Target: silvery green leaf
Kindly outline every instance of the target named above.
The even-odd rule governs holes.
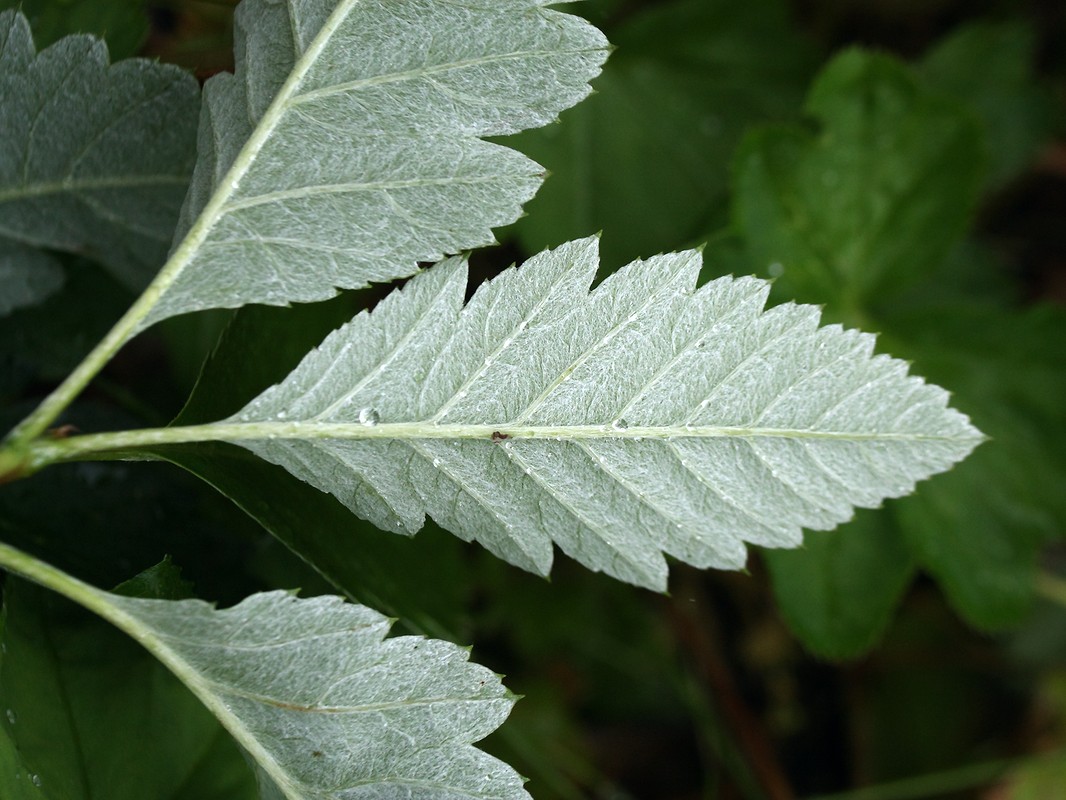
[[[47,253],[11,240],[0,238],[0,317],[20,308],[37,304],[58,290],[63,285],[64,275],[62,267],[58,260]]]
[[[227,421],[230,438],[337,498],[359,515],[388,530],[414,533],[428,514],[444,527],[527,569],[547,573],[555,544],[588,567],[640,585],[663,589],[668,575],[664,552],[700,567],[739,568],[745,563],[746,542],[775,547],[798,546],[802,528],[828,529],[852,517],[854,507],[875,507],[965,457],[983,438],[964,415],[947,407],[947,392],[907,373],[906,363],[873,353],[874,336],[836,326],[820,327],[817,308],[790,304],[764,310],[769,284],[754,278],[723,278],[697,288],[700,254],[691,251],[635,262],[588,291],[598,266],[596,239],[585,239],[546,252],[480,287],[465,307],[466,270],[458,258],[441,263],[332,334],[281,383],[270,388]]]
[[[332,597],[298,599],[284,592],[259,593],[221,612],[199,600],[168,601],[124,597],[83,587],[92,596],[88,605],[139,640],[197,695],[237,740],[253,760],[265,795],[293,800],[348,800],[389,797],[447,798],[528,798],[519,776],[509,766],[470,746],[499,727],[515,701],[492,672],[468,661],[468,650],[447,642],[411,636],[384,639],[391,622],[373,610]]]
[[[175,242],[167,288],[144,324],[194,309],[237,306],[251,302],[279,305],[325,299],[336,292],[415,273],[418,263],[493,242],[491,228],[512,222],[543,179],[541,167],[517,152],[481,139],[546,124],[585,96],[607,53],[603,34],[579,18],[545,8],[547,0],[244,0],[236,15],[236,71],[211,78],[205,87],[197,166]]]
[[[199,90],[195,78],[178,68],[141,59],[126,60],[110,66],[104,42],[87,35],[69,36],[36,54],[27,21],[19,12],[0,11],[0,235],[29,244],[83,254],[102,262],[129,287],[139,292],[163,264],[192,171]]]

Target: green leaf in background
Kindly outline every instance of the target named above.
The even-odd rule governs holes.
[[[929,85],[968,103],[984,122],[989,157],[988,188],[997,188],[1018,175],[1033,160],[1038,147],[1050,136],[1052,111],[1048,93],[1036,83],[1033,73],[1035,38],[1032,29],[1024,23],[975,23],[959,29],[925,56],[918,70]]]
[[[90,33],[104,39],[113,59],[118,60],[133,56],[148,33],[148,21],[142,0],[0,0],[0,9],[18,9],[30,22],[38,48],[43,49],[65,36],[78,33]]]
[[[587,292],[598,266],[595,238],[550,250],[482,286],[465,307],[466,266],[458,259],[438,265],[325,339],[289,376],[228,419],[196,434],[238,443],[338,498],[356,513],[386,530],[415,533],[428,515],[454,533],[527,570],[547,574],[554,542],[587,567],[639,585],[665,589],[667,568],[662,550],[698,566],[741,567],[746,557],[744,541],[779,547],[796,546],[803,527],[828,529],[851,517],[853,506],[872,507],[963,458],[982,438],[963,416],[945,407],[946,392],[907,374],[901,361],[871,356],[873,337],[834,326],[819,328],[816,308],[788,305],[762,312],[769,286],[758,279],[722,279],[696,289],[699,255],[688,251],[632,264]]]
[[[131,636],[170,669],[222,723],[256,764],[262,796],[301,800],[339,800],[355,796],[395,796],[412,793],[428,798],[529,798],[514,770],[471,746],[502,724],[515,701],[495,674],[469,661],[469,651],[454,644],[412,636],[384,639],[391,622],[373,610],[330,596],[301,600],[285,592],[258,593],[221,612],[200,600],[141,599],[100,591],[0,543],[0,563],[79,602]],[[98,746],[110,746],[114,737],[98,736]],[[38,772],[42,783],[62,774]],[[96,702],[107,703],[111,693],[99,691]]]
[[[956,400],[993,439],[960,468],[928,485],[920,496],[896,503],[903,532],[920,564],[939,579],[956,609],[973,624],[983,628],[998,628],[1020,621],[1029,608],[1033,593],[1036,556],[1042,544],[1066,530],[1066,424],[1062,412],[1062,398],[1066,396],[1066,312],[1051,306],[1019,312],[977,307],[941,308],[897,315],[888,320],[893,351],[911,355],[921,371],[953,386]]]
[[[783,297],[827,303],[830,313],[853,324],[862,322],[869,307],[874,307],[902,287],[921,279],[942,261],[968,222],[983,179],[984,146],[981,128],[973,117],[954,102],[924,87],[906,67],[889,57],[851,49],[825,66],[808,95],[807,110],[820,126],[816,133],[800,127],[773,127],[750,133],[740,148],[735,165],[734,221],[745,239],[752,262],[758,270],[779,277],[774,289]]]
[[[63,268],[57,259],[46,253],[20,243],[0,238],[0,318],[19,308],[36,305],[59,290],[64,282]]]
[[[175,240],[176,248],[159,284],[162,296],[143,324],[190,311],[256,302],[277,305],[328,299],[340,288],[354,288],[415,273],[418,263],[493,242],[491,228],[512,222],[543,180],[540,166],[514,151],[481,139],[547,124],[563,109],[583,99],[606,54],[606,40],[582,19],[545,8],[545,0],[500,0],[489,4],[426,3],[421,0],[317,0],[277,3],[247,0],[235,12],[236,71],[214,76],[205,86],[197,167]]]
[[[0,235],[29,244],[87,255],[104,263],[124,284],[135,290],[142,289],[163,263],[193,167],[199,94],[195,78],[177,67],[135,58],[109,66],[106,46],[88,35],[70,36],[36,54],[26,19],[15,11],[0,12],[0,138],[6,143],[0,150]]]
[[[729,162],[745,127],[751,123],[786,118],[798,111],[807,80],[815,67],[811,49],[796,35],[782,2],[737,3],[726,0],[688,0],[647,6],[607,31],[616,50],[595,84],[596,94],[562,116],[562,123],[507,140],[550,169],[552,174],[515,228],[526,251],[534,253],[563,241],[603,231],[603,259],[610,269],[639,257],[683,246],[725,221]],[[589,11],[604,5],[589,2]]]
[[[139,800],[150,797],[167,797],[176,800],[251,800],[256,797],[254,778],[232,740],[200,702],[151,655],[114,628],[50,592],[10,575],[5,584],[0,641],[0,738],[9,740],[15,769],[0,770],[0,796],[6,798],[40,798],[50,800]]]
[[[802,547],[795,550],[764,550],[761,555],[770,570],[775,598],[790,628],[810,651],[824,658],[839,659],[857,656],[869,649],[881,636],[915,571],[913,560],[899,530],[887,510],[871,511],[858,511],[855,519],[830,532],[807,532]]]

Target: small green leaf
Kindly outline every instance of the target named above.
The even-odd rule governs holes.
[[[0,12],[0,173],[0,235],[30,244],[88,255],[103,262],[127,286],[140,291],[163,263],[193,167],[198,90],[194,77],[175,67],[135,58],[109,66],[104,43],[88,35],[68,36],[36,55],[26,19],[16,12]]]
[[[941,262],[969,219],[983,178],[984,146],[980,126],[965,110],[921,85],[906,67],[888,57],[851,50],[835,58],[821,73],[808,96],[807,111],[820,123],[817,133],[797,126],[768,128],[748,135],[736,158],[735,220],[759,269],[778,277],[775,288],[784,297],[827,303],[851,322],[862,321],[864,310],[886,301],[884,296],[924,276]]]
[[[873,507],[962,458],[982,439],[963,416],[945,407],[946,392],[907,375],[904,363],[872,354],[873,337],[834,326],[819,329],[817,309],[789,305],[763,311],[768,285],[756,279],[722,279],[695,289],[700,256],[690,251],[634,263],[588,291],[598,265],[595,238],[548,251],[482,286],[464,308],[465,265],[457,259],[438,265],[331,335],[286,378],[206,435],[238,443],[325,491],[383,529],[414,534],[428,514],[445,528],[524,568],[545,574],[551,566],[553,541],[584,565],[640,585],[664,589],[667,569],[662,550],[699,566],[737,568],[745,562],[745,541],[783,548],[799,544],[802,527],[827,529],[851,517],[853,506]]]
[[[20,797],[30,783],[40,789],[37,796],[51,800],[141,800],[149,796],[209,800],[254,797],[254,781],[242,757],[219,724],[163,666],[123,634],[53,594],[10,575],[5,583],[0,661],[0,729],[13,745],[19,768],[0,772],[0,797]],[[174,793],[178,788],[194,782],[203,793]],[[205,775],[206,761],[215,769]]]
[[[0,238],[0,318],[17,309],[38,304],[59,290],[64,282],[64,272],[58,260],[46,253],[16,242]]]
[[[766,550],[762,555],[769,568],[775,597],[785,620],[807,649],[821,657],[837,659],[858,657],[876,643],[888,624],[900,598],[914,574],[913,560],[891,516],[885,511],[860,511],[854,520],[831,532],[810,532],[805,536],[803,547],[793,550]]]
[[[1017,176],[1033,160],[1038,147],[1050,136],[1052,116],[1049,94],[1035,81],[1033,73],[1035,38],[1032,28],[1021,22],[998,24],[983,22],[962,27],[932,50],[920,64],[920,71],[930,85],[967,103],[977,112],[984,124],[989,160],[988,185],[994,188]]]

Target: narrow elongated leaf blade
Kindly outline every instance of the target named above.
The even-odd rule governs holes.
[[[177,67],[135,58],[109,66],[106,45],[87,34],[67,37],[37,54],[25,17],[13,11],[0,12],[0,234],[24,243],[89,255],[102,262],[129,287],[139,291],[162,266],[193,170],[199,89],[194,78]]]
[[[338,287],[354,288],[415,273],[419,261],[435,261],[459,250],[492,243],[491,228],[513,221],[542,180],[541,167],[513,150],[480,139],[550,123],[560,111],[584,97],[606,54],[606,41],[597,30],[581,19],[546,9],[544,0],[483,0],[467,3],[414,0],[246,0],[237,12],[236,73],[217,76],[207,83],[199,141],[200,155],[173,257],[174,281],[146,322],[192,310],[257,302],[277,305],[330,298]]]
[[[588,291],[598,265],[596,239],[585,239],[549,251],[481,287],[464,308],[465,267],[457,258],[439,265],[328,337],[280,384],[270,388],[229,420],[230,438],[327,492],[384,529],[414,533],[427,515],[463,538],[474,539],[514,564],[545,574],[551,566],[553,542],[588,567],[637,584],[662,589],[668,576],[663,551],[695,565],[736,568],[745,563],[745,541],[782,548],[799,544],[802,527],[828,529],[851,517],[855,506],[871,507],[912,490],[915,483],[963,459],[982,438],[965,416],[946,407],[947,393],[908,374],[906,364],[872,352],[875,337],[835,326],[820,328],[817,308],[789,304],[763,311],[769,285],[755,278],[724,278],[695,289],[701,258],[691,251],[636,262]]]

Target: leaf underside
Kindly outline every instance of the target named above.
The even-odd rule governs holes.
[[[174,671],[215,714],[255,760],[265,795],[298,800],[349,800],[386,797],[463,798],[528,798],[519,776],[510,767],[470,746],[502,724],[514,702],[493,672],[468,661],[468,651],[451,643],[410,636],[383,639],[391,623],[373,610],[332,597],[298,599],[284,592],[259,593],[222,612],[199,600],[170,601],[138,599],[97,592],[112,609],[107,616],[125,618],[122,625]]]
[[[105,264],[129,288],[140,291],[164,261],[193,169],[198,90],[195,78],[177,67],[134,58],[109,66],[106,45],[88,34],[67,37],[37,54],[26,18],[13,11],[0,12],[0,142],[0,235],[23,243],[89,255]]]
[[[912,491],[915,483],[962,460],[982,438],[965,416],[947,407],[947,392],[907,373],[906,363],[873,353],[874,336],[833,326],[820,328],[817,308],[787,304],[763,311],[769,284],[754,278],[724,278],[695,289],[701,258],[691,251],[633,263],[588,292],[598,265],[597,240],[587,238],[542,254],[480,287],[464,308],[465,266],[458,258],[441,263],[328,337],[281,383],[264,392],[228,421],[263,432],[263,438],[234,440],[337,498],[357,514],[388,530],[414,534],[428,515],[453,532],[524,568],[544,574],[550,570],[553,542],[587,567],[648,588],[665,589],[668,570],[663,551],[699,567],[741,568],[747,543],[789,548],[801,543],[801,528],[828,529],[852,517],[854,506],[869,507]]]
[[[197,166],[175,241],[176,278],[144,323],[202,308],[235,307],[251,302],[280,305],[326,299],[340,288],[354,288],[415,273],[418,263],[494,242],[491,228],[512,222],[543,180],[541,167],[515,151],[480,139],[544,125],[585,96],[607,53],[603,34],[579,18],[544,8],[545,0],[483,0],[463,3],[437,0],[286,0],[245,0],[236,13],[236,73],[215,76],[205,86]]]

